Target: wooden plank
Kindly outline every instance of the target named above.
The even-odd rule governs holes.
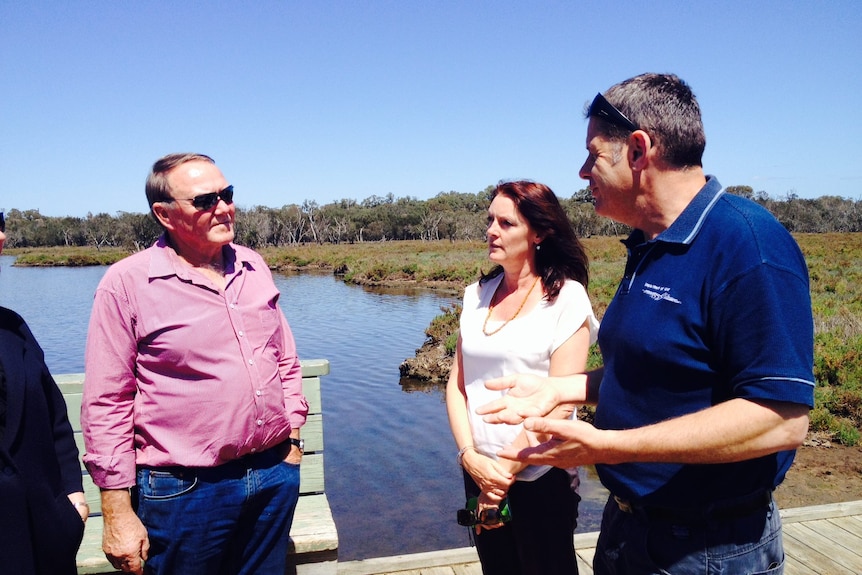
[[[369,575],[392,574],[410,570],[424,570],[428,568],[473,563],[478,562],[478,556],[474,547],[461,548],[445,550],[376,558],[339,563],[338,575]]]
[[[577,554],[578,575],[593,575],[592,560],[592,555],[588,562],[581,554]]]
[[[828,556],[833,563],[846,569],[850,573],[862,573],[862,557],[831,538],[821,530],[827,526],[838,529],[824,521],[815,521],[810,523],[803,523],[792,524],[786,527],[784,531],[799,539],[804,540],[808,546],[816,548],[820,552]]]
[[[300,363],[301,363],[303,377],[316,377],[328,375],[330,372],[330,363],[328,359],[316,358],[318,359],[301,359]]]
[[[302,462],[300,468],[300,495],[317,494],[325,492],[324,466],[324,453],[317,453],[303,456]]]
[[[855,533],[845,528],[839,523],[843,518],[838,518],[817,521],[803,524],[804,526],[809,527],[826,537],[830,540],[854,552],[858,555],[862,556],[862,544],[860,544],[860,533]]]
[[[481,565],[477,562],[462,564],[453,566],[453,575],[482,575]]]
[[[82,432],[78,430],[73,432],[76,445],[79,455],[79,461],[81,465],[81,471],[87,471],[83,463],[82,457],[85,452],[84,445],[84,440]]]
[[[77,390],[79,394],[81,390],[80,387],[75,388],[74,386],[80,386],[84,380],[84,373],[66,373],[64,374],[52,374],[55,381],[64,393],[68,390],[73,391]]]
[[[785,550],[785,556],[784,575],[820,575],[818,572],[798,561]]]
[[[844,568],[834,563],[831,558],[809,545],[804,533],[801,533],[797,530],[793,529],[794,525],[784,526],[784,532],[783,541],[786,555],[792,556],[793,560],[810,567],[820,574],[833,573],[841,573],[845,572]]]
[[[592,566],[598,538],[598,531],[586,533],[576,533],[574,536],[574,542],[578,565],[580,575],[592,575],[593,571]]]
[[[402,574],[405,575],[416,573],[422,575],[454,575],[454,569],[450,566],[438,566],[436,567],[424,568],[418,571],[409,571]]]
[[[323,415],[321,414],[308,415],[305,425],[300,428],[300,435],[305,441],[305,452],[310,453],[321,452],[324,448]]]
[[[81,430],[80,415],[82,399],[82,394],[80,390],[72,392],[67,391],[63,388],[71,386],[57,386],[60,387],[66,402],[69,421],[72,427],[73,431],[79,432]],[[81,384],[73,384],[73,388],[81,388]]]
[[[290,553],[307,553],[337,550],[338,544],[337,530],[325,495],[307,495],[299,498],[294,519],[290,533]]]
[[[862,521],[857,517],[840,517],[828,520],[832,523],[840,527],[862,542]],[[861,542],[860,546],[862,546]]]
[[[322,412],[321,387],[320,385],[321,381],[319,377],[304,377],[302,381],[303,385],[303,393],[308,403],[308,414],[319,414]]]
[[[783,509],[780,512],[783,524],[820,519],[853,515],[862,515],[862,500],[854,501],[803,507],[799,508]]]
[[[581,549],[595,548],[597,544],[599,532],[594,530],[593,532],[583,533],[576,533],[574,536],[574,544],[576,550]]]

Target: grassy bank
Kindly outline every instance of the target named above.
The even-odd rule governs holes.
[[[849,445],[858,443],[862,426],[862,234],[801,234],[795,236],[807,258],[811,279],[811,292],[815,323],[815,375],[817,379],[816,407],[812,414],[812,430],[828,432],[838,442]],[[265,249],[260,251],[275,271],[314,269],[331,270],[348,282],[363,285],[416,285],[457,292],[489,268],[484,243],[417,242],[406,241],[374,243],[329,245],[307,245]],[[624,265],[625,252],[617,237],[593,237],[583,240],[591,260],[589,290],[597,316],[601,318],[615,290]],[[78,265],[109,264],[127,254],[120,251],[74,248],[48,250],[8,250],[9,255],[18,255],[18,265]],[[451,309],[434,320],[426,333],[440,341],[451,340],[457,310]],[[597,362],[595,354],[590,361]]]
[[[52,248],[4,248],[3,254],[17,257],[15,266],[44,267],[67,266],[71,267],[109,265],[129,255],[129,251],[119,248],[106,248],[98,249],[91,247],[56,247]]]

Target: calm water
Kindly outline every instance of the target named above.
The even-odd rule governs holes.
[[[349,560],[467,546],[469,542],[466,531],[455,523],[455,510],[463,504],[463,487],[445,409],[442,387],[406,391],[400,387],[398,366],[424,342],[424,328],[453,298],[417,290],[412,292],[371,290],[347,285],[329,274],[303,274],[275,277],[282,296],[281,303],[292,328],[301,358],[327,358],[331,365],[331,374],[322,379],[326,452],[326,489],[340,536],[339,558]],[[0,304],[23,314],[45,351],[48,365],[54,373],[82,372],[86,333],[93,292],[106,268],[14,268],[10,256],[0,256]],[[605,493],[592,474],[582,471],[580,532],[597,529]]]

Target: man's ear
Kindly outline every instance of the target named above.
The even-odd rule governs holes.
[[[628,152],[630,164],[634,170],[639,171],[643,170],[648,165],[648,153],[652,146],[651,138],[644,130],[637,130],[629,136],[628,145]]]
[[[173,228],[170,218],[169,209],[164,203],[160,202],[153,203],[152,210],[153,214],[157,220],[164,228],[169,230]]]

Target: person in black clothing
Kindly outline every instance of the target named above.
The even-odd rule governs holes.
[[[23,318],[11,310],[0,307],[0,572],[18,575],[73,575],[77,572],[75,559],[89,511],[85,499],[78,453],[63,397],[46,366],[43,352]],[[5,219],[0,212],[0,253],[5,242]]]

